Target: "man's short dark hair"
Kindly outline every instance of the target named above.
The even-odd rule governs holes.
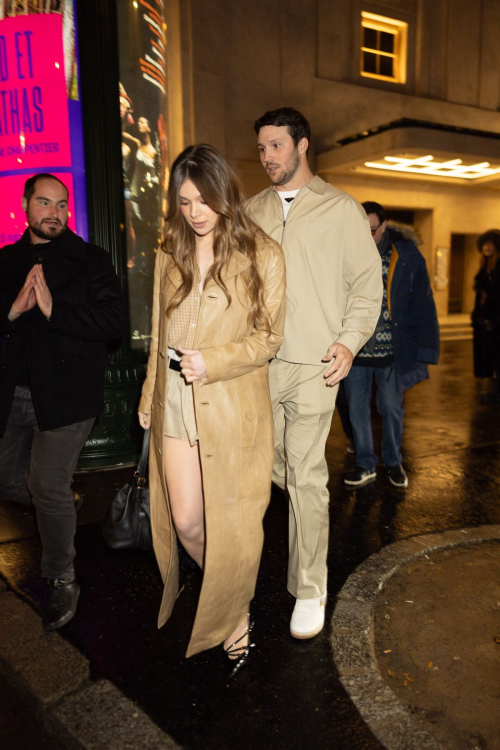
[[[275,110],[268,111],[254,123],[254,129],[257,135],[262,127],[269,126],[283,126],[287,127],[288,131],[294,142],[296,147],[300,140],[305,137],[310,141],[310,126],[306,118],[298,111],[290,107],[283,107]]]
[[[363,208],[364,208],[367,215],[372,214],[376,214],[379,220],[380,224],[386,221],[387,217],[386,212],[382,205],[376,202],[372,201],[369,201],[362,203]]]
[[[49,173],[39,173],[34,175],[26,180],[24,187],[23,197],[29,202],[31,198],[35,191],[35,187],[37,182],[42,179],[51,179],[57,181],[66,189],[67,193],[67,197],[69,198],[69,191],[66,185],[57,177]]]

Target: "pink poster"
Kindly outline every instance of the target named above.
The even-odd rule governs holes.
[[[72,171],[72,160],[61,14],[53,13],[6,18],[0,22],[0,246],[19,240],[26,226],[26,218],[21,208],[21,199],[25,179],[37,172],[50,172],[59,177],[70,189],[69,226],[75,230]]]

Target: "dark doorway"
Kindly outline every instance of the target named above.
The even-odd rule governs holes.
[[[464,274],[464,264],[466,244],[466,235],[460,234],[451,234],[451,241],[450,273],[449,286],[448,314],[462,313]]]
[[[414,224],[414,211],[408,210],[390,209],[390,208],[386,210],[388,221],[393,221],[397,223],[402,224],[413,226]]]

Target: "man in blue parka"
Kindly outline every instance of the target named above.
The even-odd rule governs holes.
[[[439,330],[436,310],[425,261],[417,246],[419,239],[412,227],[388,225],[383,207],[375,202],[367,202],[362,205],[367,213],[373,238],[381,256],[384,291],[381,314],[374,334],[357,355],[345,382],[355,446],[357,467],[344,478],[346,486],[360,487],[376,479],[378,458],[374,451],[370,409],[373,379],[376,384],[376,404],[383,421],[382,447],[381,456],[392,484],[398,487],[407,487],[408,479],[403,467],[400,449],[402,440],[404,407],[404,391],[428,378],[428,364],[437,364],[439,356]]]

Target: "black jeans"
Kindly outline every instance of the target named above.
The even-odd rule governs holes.
[[[75,557],[74,538],[76,527],[76,513],[74,505],[74,495],[71,486],[79,455],[92,428],[95,418],[51,430],[39,431],[31,396],[28,390],[16,388],[5,435],[0,440],[0,499],[30,504],[31,499],[36,510],[39,531],[42,542],[42,576],[49,578],[57,578],[67,581],[74,580],[73,562]]]

